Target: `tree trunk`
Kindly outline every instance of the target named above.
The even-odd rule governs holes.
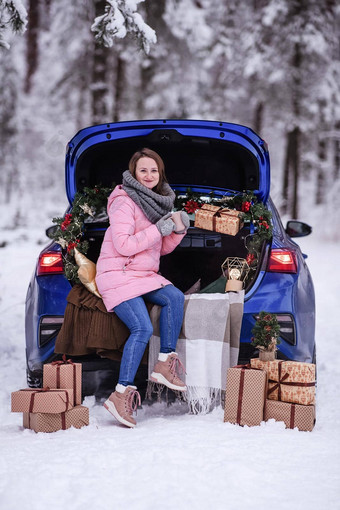
[[[124,61],[120,55],[117,55],[116,64],[115,90],[114,100],[113,115],[113,121],[118,122],[121,118],[121,113],[123,97],[124,89],[124,69],[125,71]]]
[[[298,218],[298,206],[299,208],[298,192],[300,173],[300,131],[299,127],[295,127],[292,133],[292,157],[293,179],[293,186],[292,207],[291,209],[293,218]]]
[[[315,201],[317,205],[324,203],[325,199],[325,171],[326,151],[326,140],[323,138],[318,141],[318,165],[317,178],[316,197]]]
[[[92,106],[91,104],[92,118],[92,123],[97,124],[107,122],[108,112],[108,95],[107,72],[108,49],[94,40],[94,46],[92,74],[91,92]],[[103,14],[105,9],[106,4],[105,0],[95,0],[95,17]]]
[[[255,109],[254,120],[254,129],[257,134],[258,134],[262,131],[263,119],[264,105],[262,101],[258,101]]]
[[[1,163],[0,182],[0,198],[3,203],[9,204],[14,196],[20,197],[20,181],[18,155],[18,147],[19,143],[18,134],[18,97],[18,75],[11,50],[0,55],[0,81],[2,85],[0,89],[0,159]]]
[[[146,99],[151,95],[156,93],[154,82],[154,78],[157,72],[162,72],[164,60],[169,53],[169,47],[175,47],[175,40],[163,18],[166,6],[166,0],[159,0],[155,1],[149,0],[144,4],[145,14],[144,18],[146,23],[156,31],[158,41],[155,48],[148,57],[143,59],[140,71],[140,89],[138,94],[137,111],[140,118],[144,118],[146,114],[145,103]],[[177,42],[177,52],[178,50],[178,39]]]
[[[38,42],[38,37],[40,21],[40,0],[29,0],[28,11],[27,41],[26,56],[26,72],[24,89],[26,93],[29,93],[31,88],[32,82],[32,78],[37,68],[38,64],[38,57],[39,53]]]
[[[283,172],[283,176],[282,199],[283,197],[282,212],[283,214],[287,214],[288,210],[289,191],[290,175],[291,148],[292,142],[291,137],[291,133],[287,131],[286,136],[286,150],[284,166]]]
[[[340,130],[340,122],[337,122],[335,126],[338,138],[335,138],[334,143],[334,169],[333,173],[334,177],[334,180],[337,180],[340,176],[340,140],[339,136]]]
[[[299,126],[301,106],[301,79],[302,53],[300,43],[295,44],[293,59],[293,92],[292,96],[293,102],[293,111],[295,119],[295,127],[292,131],[292,160],[291,160],[293,176],[293,189],[291,213],[294,219],[298,217],[298,191],[300,172],[300,130]]]
[[[282,196],[283,198],[282,213],[291,215],[294,219],[298,217],[298,191],[300,172],[300,129],[296,127],[291,131],[289,131],[286,135],[287,142],[283,178],[283,185]]]

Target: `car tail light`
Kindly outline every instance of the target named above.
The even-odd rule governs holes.
[[[45,275],[58,274],[63,274],[63,267],[62,254],[59,252],[45,252],[40,255],[37,270],[37,276]]]
[[[297,266],[295,254],[293,251],[281,249],[272,249],[269,257],[268,266],[267,270],[271,272],[296,273],[297,271]]]
[[[57,335],[60,330],[63,323],[64,317],[62,316],[46,316],[41,318],[39,325],[39,347],[41,347],[49,342],[53,338]]]

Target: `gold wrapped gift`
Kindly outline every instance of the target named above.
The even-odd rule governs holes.
[[[291,361],[282,361],[278,360],[270,361],[262,361],[258,358],[250,359],[252,368],[262,369],[266,371],[268,375],[268,399],[294,403],[304,405],[311,405],[315,403],[315,365],[311,363],[307,363]]]
[[[235,236],[243,225],[243,223],[240,217],[240,212],[235,210],[215,206],[208,204],[204,204],[195,214],[195,227],[204,229]]]

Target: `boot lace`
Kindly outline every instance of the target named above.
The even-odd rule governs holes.
[[[179,358],[177,357],[179,356],[173,356],[171,359],[169,367],[170,371],[173,376],[177,377],[177,374],[184,373],[186,374],[185,368],[183,364]]]
[[[141,404],[141,398],[139,392],[133,389],[129,391],[126,401],[126,408],[129,414],[132,415],[134,411],[135,412],[137,413],[137,409]]]

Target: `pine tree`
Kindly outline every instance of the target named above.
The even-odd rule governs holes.
[[[8,49],[10,48],[9,40],[11,34],[22,33],[25,31],[27,23],[27,13],[25,8],[21,1],[22,0],[0,0],[0,47]]]

